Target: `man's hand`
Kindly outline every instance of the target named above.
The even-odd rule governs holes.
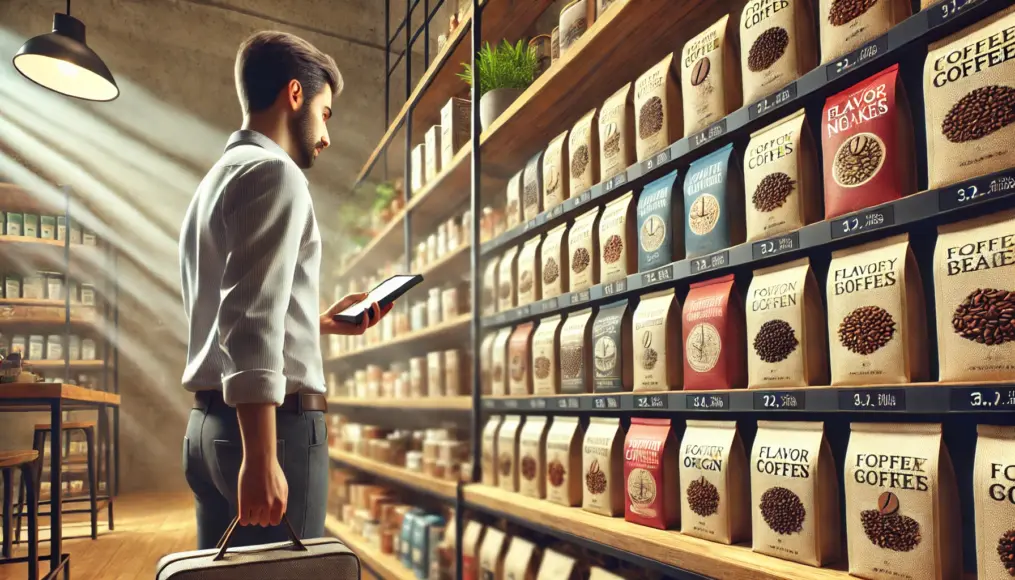
[[[278,460],[276,438],[276,408],[274,404],[238,404],[236,410],[242,439],[243,457],[239,472],[237,492],[239,521],[241,525],[275,526],[280,523],[287,507],[288,493],[287,481]]]
[[[378,323],[392,308],[393,303],[382,309],[378,303],[372,303],[368,309],[372,312],[373,316],[364,316],[358,325],[334,320],[333,316],[351,306],[363,301],[368,297],[368,293],[355,293],[346,296],[330,307],[320,318],[320,330],[322,335],[332,334],[343,335],[361,335],[369,328]]]

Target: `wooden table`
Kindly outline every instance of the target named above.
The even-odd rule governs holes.
[[[120,395],[69,384],[55,383],[0,383],[0,412],[29,412],[46,410],[50,412],[50,493],[50,572],[44,577],[53,579],[62,570],[67,579],[69,558],[62,552],[62,455],[61,450],[63,419],[63,412],[70,410],[96,410],[104,417],[107,409],[112,409],[112,444],[106,448],[107,482],[109,498],[117,496],[119,484],[119,419]],[[113,447],[113,469],[109,470],[110,462],[110,447]],[[109,478],[110,470],[113,476]]]

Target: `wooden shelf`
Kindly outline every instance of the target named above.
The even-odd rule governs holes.
[[[420,291],[426,288],[441,286],[447,283],[455,284],[468,277],[470,269],[471,245],[466,243],[445,255],[440,259],[428,265],[419,272],[425,278],[420,285]]]
[[[451,396],[449,397],[432,397],[401,399],[363,399],[348,397],[335,397],[327,399],[329,407],[370,408],[383,409],[418,410],[442,410],[465,411],[472,410],[472,396]]]
[[[112,405],[120,405],[121,395],[70,384],[56,383],[0,383],[0,403],[17,402],[21,400],[29,401],[59,399],[66,402],[93,403]]]
[[[325,529],[344,543],[360,558],[362,564],[384,580],[417,580],[415,574],[393,555],[383,553],[358,534],[353,533],[352,528],[329,514],[326,518]]]
[[[329,449],[329,454],[332,460],[382,479],[392,484],[410,488],[422,493],[436,497],[440,499],[455,502],[457,495],[457,482],[432,478],[421,473],[411,471],[403,467],[387,464],[357,455],[334,449]]]
[[[471,321],[471,314],[467,313],[448,321],[417,331],[400,335],[391,340],[372,345],[362,349],[327,359],[326,363],[348,363],[385,355],[392,349],[398,348],[399,354],[407,357],[415,353],[437,350],[439,346],[447,345],[455,339],[468,333]]]
[[[591,513],[576,507],[566,507],[543,500],[535,500],[518,494],[479,484],[469,484],[462,489],[466,508],[488,513],[536,530],[567,539],[574,536],[579,536],[584,544],[597,544],[662,563],[680,571],[688,571],[720,580],[846,580],[850,578],[844,568],[844,562],[834,568],[816,568],[754,553],[748,545],[729,546],[683,535],[674,530],[663,531],[627,522],[622,517],[612,518]]]
[[[26,360],[23,365],[29,369],[48,370],[59,370],[64,368],[64,360],[35,360],[37,361]],[[104,368],[104,361],[100,360],[72,360],[70,363],[70,368],[76,370],[100,370]]]
[[[359,272],[369,261],[374,268],[379,264],[374,258],[380,259],[393,258],[404,253],[404,241],[403,224],[407,209],[403,209],[390,220],[346,266],[338,272],[337,277],[343,278]]]
[[[0,301],[0,325],[6,326],[15,325],[61,325],[65,323],[66,314],[63,300],[4,299]],[[71,304],[71,325],[94,325],[102,321],[95,307]]]

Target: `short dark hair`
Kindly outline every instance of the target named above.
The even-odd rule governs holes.
[[[263,31],[254,34],[243,42],[238,50],[235,66],[235,78],[238,96],[244,113],[263,111],[272,105],[280,92],[294,78],[301,83],[306,99],[312,99],[327,83],[331,88],[333,95],[337,96],[343,89],[343,79],[333,58],[319,50],[303,39],[294,35],[278,31]]]

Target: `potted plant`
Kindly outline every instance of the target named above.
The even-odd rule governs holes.
[[[493,123],[534,80],[538,65],[538,58],[535,48],[520,40],[514,45],[505,40],[498,47],[492,47],[489,42],[483,46],[476,58],[480,83],[479,87],[481,124],[484,130],[490,127]],[[458,75],[472,87],[474,78],[472,66],[463,62],[464,71]]]

